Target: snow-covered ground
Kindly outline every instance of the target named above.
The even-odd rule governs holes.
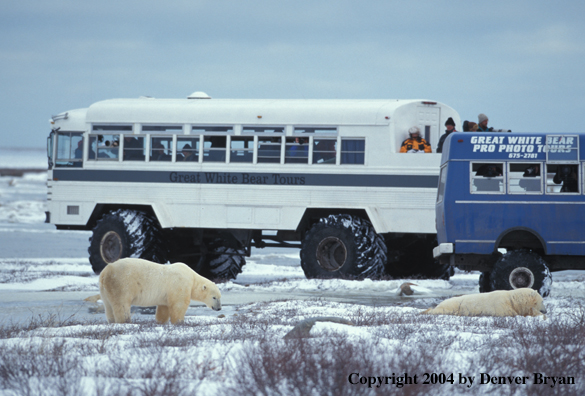
[[[135,309],[132,324],[107,325],[101,303],[83,302],[84,298],[98,293],[97,280],[87,260],[87,232],[59,231],[44,223],[46,172],[0,178],[0,395],[184,395],[325,395],[374,394],[435,395],[499,394],[521,395],[548,394],[585,395],[585,271],[554,272],[551,296],[545,300],[548,318],[469,318],[419,315],[421,310],[433,306],[450,295],[477,293],[478,274],[458,272],[449,280],[409,280],[419,286],[412,297],[398,296],[397,289],[404,280],[370,281],[306,280],[296,250],[269,249],[255,250],[237,280],[220,284],[224,308],[219,314],[193,301],[182,326],[156,325],[152,309]],[[337,317],[354,325],[318,321],[310,330],[310,338],[283,338],[302,320],[317,317]],[[38,154],[18,153],[20,168],[37,168]],[[2,156],[7,150],[0,150],[0,165],[8,166]],[[402,387],[405,376],[412,384]]]

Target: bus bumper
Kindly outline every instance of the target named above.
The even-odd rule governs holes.
[[[446,254],[453,254],[454,250],[454,245],[451,243],[443,243],[436,246],[433,250],[433,254],[434,258],[439,258],[441,255]]]

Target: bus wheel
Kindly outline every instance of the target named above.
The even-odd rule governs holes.
[[[230,280],[234,279],[240,274],[245,263],[245,253],[243,249],[237,249],[223,245],[221,240],[216,240],[209,246],[207,251],[197,265],[196,272],[205,277],[212,279]]]
[[[479,279],[479,291],[480,293],[484,293],[492,291],[490,287],[490,273],[486,271],[481,273]]]
[[[312,226],[303,239],[300,255],[301,259],[301,265],[307,278],[345,278],[358,279],[371,278],[375,279],[380,277],[383,273],[386,260],[386,247],[382,237],[376,233],[369,222],[361,218],[348,215],[330,215]]]
[[[543,297],[547,297],[550,293],[552,282],[552,276],[544,260],[537,254],[528,250],[522,249],[508,252],[499,259],[495,264],[490,276],[490,286],[492,290],[511,290],[526,287],[531,288],[539,292]]]
[[[125,209],[120,209],[108,213],[101,218],[93,229],[92,235],[89,239],[90,245],[88,249],[90,262],[94,273],[99,274],[109,264],[126,257],[137,257],[160,263],[166,262],[167,255],[162,242],[162,235],[161,230],[156,221],[143,212]]]

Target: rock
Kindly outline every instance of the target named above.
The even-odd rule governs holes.
[[[336,317],[316,317],[306,319],[300,322],[290,331],[284,336],[284,339],[305,338],[310,337],[310,331],[313,326],[316,322],[329,322],[342,324],[354,326],[355,324],[348,320],[342,318]]]
[[[409,296],[414,294],[414,292],[411,288],[410,286],[419,286],[415,284],[410,282],[405,282],[399,287],[398,291],[398,295],[400,296],[405,295]]]

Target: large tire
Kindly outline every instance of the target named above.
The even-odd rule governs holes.
[[[480,293],[484,293],[494,291],[491,289],[490,282],[490,272],[483,272],[480,274],[479,281],[479,291]]]
[[[303,239],[300,255],[301,259],[301,265],[307,278],[336,278],[359,279],[369,278],[376,279],[382,276],[386,259],[386,246],[381,236],[376,233],[369,222],[361,218],[348,215],[330,215],[312,226]]]
[[[90,262],[94,273],[99,274],[109,264],[121,258],[130,257],[142,258],[159,263],[166,263],[167,253],[158,222],[147,215],[143,212],[125,209],[120,209],[105,214],[97,223],[93,230],[93,234],[89,239],[90,245],[88,249]]]
[[[529,287],[539,292],[543,297],[547,297],[550,293],[552,282],[552,276],[545,262],[540,255],[528,250],[522,249],[508,252],[501,257],[495,264],[490,276],[490,286],[491,290],[511,290],[524,287]]]
[[[433,257],[433,248],[437,245],[436,238],[432,237],[420,238],[406,237],[387,241],[388,248],[398,253],[393,261],[389,261],[386,265],[386,273],[394,278],[415,278],[438,279],[449,280],[454,273],[454,268],[448,264],[442,264]]]
[[[215,240],[207,247],[208,251],[201,258],[194,269],[201,275],[213,280],[230,280],[234,279],[240,274],[245,263],[245,251],[242,249],[237,249],[225,246],[221,240]]]

